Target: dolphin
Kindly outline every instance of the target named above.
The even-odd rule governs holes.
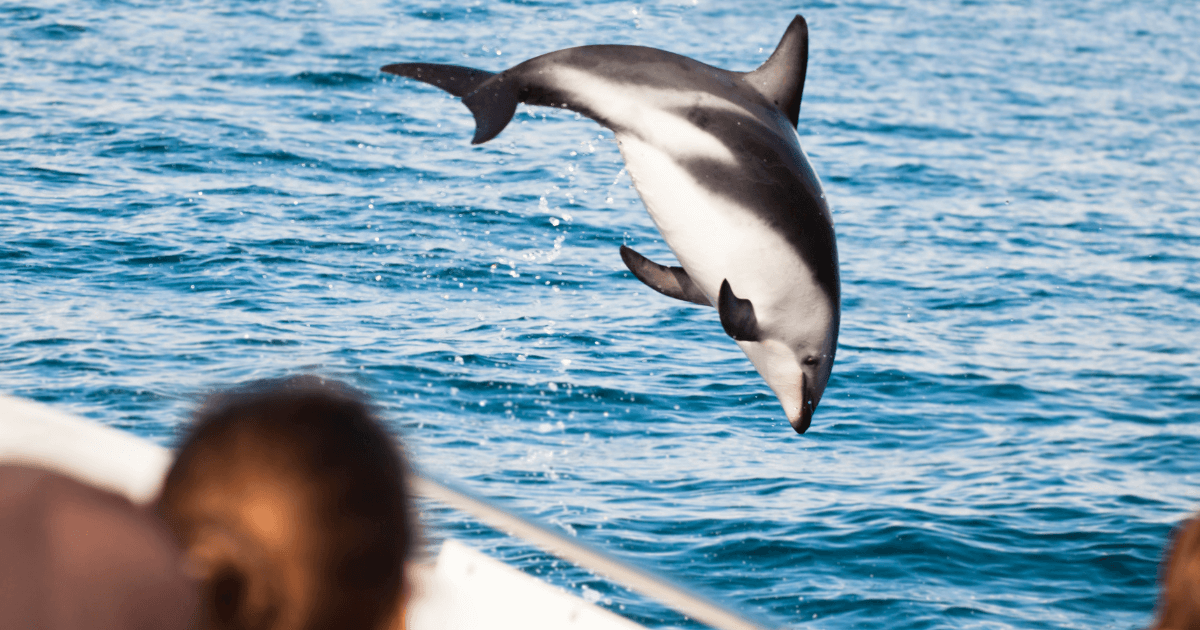
[[[737,342],[780,401],[794,430],[805,433],[827,384],[834,361],[840,318],[840,278],[832,218],[819,180],[800,145],[796,131],[808,57],[808,27],[803,17],[795,16],[772,55],[757,69],[746,73],[723,70],[673,53],[641,46],[591,45],[549,52],[497,73],[460,66],[424,63],[402,63],[383,66],[382,71],[428,83],[461,98],[476,120],[473,145],[494,139],[512,119],[518,103],[562,108],[577,112],[612,130],[632,180],[647,210],[681,267],[662,266],[623,246],[619,253],[636,278],[664,295],[717,309],[724,331]]]

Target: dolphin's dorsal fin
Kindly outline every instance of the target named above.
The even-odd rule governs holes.
[[[733,292],[727,278],[720,287],[717,306],[721,323],[726,333],[736,341],[758,341],[760,337],[753,305],[749,299],[737,298]]]
[[[808,53],[808,30],[806,22],[802,16],[797,15],[790,24],[772,55],[756,70],[746,73],[743,78],[784,113],[793,126],[797,125],[806,72]]]
[[[682,267],[667,267],[651,261],[632,249],[622,245],[620,249],[620,254],[623,261],[635,277],[654,290],[669,297],[706,306],[712,306],[707,297],[691,279]]]

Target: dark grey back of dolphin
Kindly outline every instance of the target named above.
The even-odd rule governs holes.
[[[641,57],[676,57],[691,64],[699,63],[691,59],[653,48],[617,45],[596,45],[561,50],[541,56],[499,73],[449,64],[401,63],[382,66],[383,72],[415,79],[438,87],[462,99],[475,117],[478,128],[471,144],[481,144],[495,137],[507,126],[518,102],[569,109],[594,118],[582,104],[572,104],[561,92],[537,86],[536,74],[523,67],[540,60],[560,63],[583,60],[580,66],[594,69],[603,63],[597,59],[610,58],[635,62]],[[709,66],[704,67],[719,74],[741,77],[766,97],[787,117],[793,127],[797,126],[806,73],[808,50],[808,26],[802,16],[795,16],[773,54],[758,70],[744,73],[731,72]],[[632,63],[622,63],[614,68],[614,74],[634,83],[639,82]],[[647,77],[645,83],[666,88],[661,76]],[[677,80],[679,87],[694,88],[696,84],[686,80]],[[611,128],[610,121],[596,120]]]

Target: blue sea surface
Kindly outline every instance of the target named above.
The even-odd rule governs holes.
[[[168,445],[206,391],[251,379],[309,372],[345,380],[372,394],[421,467],[559,526],[583,540],[793,628],[1142,628],[1152,619],[1158,559],[1172,527],[1200,505],[1200,14],[1189,3],[1092,1],[753,2],[584,0],[579,2],[219,1],[21,0],[0,6],[0,391],[36,399]],[[629,276],[617,253],[623,242],[664,263],[673,260],[633,190],[610,132],[568,111],[523,106],[498,139],[472,147],[473,117],[457,100],[429,86],[381,74],[381,64],[420,60],[499,70],[550,50],[595,43],[652,45],[735,71],[761,64],[797,12],[810,22],[811,52],[798,132],[834,210],[844,291],[841,336],[832,379],[807,435],[796,436],[768,388],[710,310],[660,296]],[[692,621],[452,512],[430,506],[431,537],[454,536],[653,628],[696,628]]]

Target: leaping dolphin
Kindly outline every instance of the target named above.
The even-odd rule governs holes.
[[[681,300],[717,307],[724,331],[737,342],[781,402],[793,429],[802,434],[809,426],[832,371],[840,319],[840,282],[833,221],[819,180],[800,145],[796,131],[808,57],[808,31],[805,19],[796,15],[770,59],[753,72],[728,72],[667,51],[635,46],[601,45],[565,49],[539,56],[498,73],[452,65],[409,63],[386,65],[381,70],[431,84],[461,98],[476,118],[475,145],[496,137],[510,121],[519,102],[574,110],[612,130],[635,186],[655,224],[682,267],[664,267],[623,246],[621,258],[636,277],[656,291]]]

